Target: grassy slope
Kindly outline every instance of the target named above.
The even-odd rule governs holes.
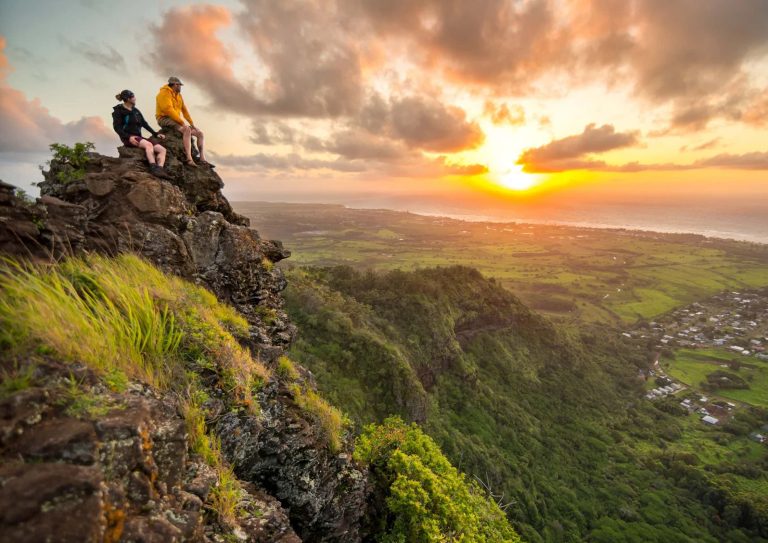
[[[104,379],[106,385],[117,393],[125,390],[130,379],[144,382],[175,397],[187,424],[189,448],[214,468],[219,478],[205,506],[216,512],[223,524],[231,524],[237,515],[242,486],[223,457],[218,438],[208,432],[206,403],[212,394],[224,401],[227,409],[243,410],[259,416],[256,394],[268,379],[277,378],[286,383],[295,402],[325,430],[330,451],[339,452],[346,423],[344,416],[310,388],[300,382],[298,372],[287,357],[281,357],[273,374],[250,356],[248,349],[240,345],[249,339],[248,322],[232,308],[219,303],[213,294],[201,287],[166,274],[134,255],[121,255],[114,259],[94,255],[84,259],[74,258],[52,266],[30,266],[10,260],[0,262],[0,398],[36,384],[34,364],[38,355],[53,356],[70,364],[84,364]],[[401,493],[391,493],[400,510],[393,510],[387,518],[394,519],[393,533],[417,534],[420,539],[406,538],[413,541],[442,541],[447,533],[472,533],[475,541],[519,541],[499,507],[474,485],[459,475],[433,443],[416,428],[409,431],[410,439],[429,446],[427,450],[407,450],[409,465],[391,468],[397,472]],[[71,379],[71,396],[78,398],[78,413],[96,418],[105,412],[98,398]],[[426,524],[411,511],[429,509],[430,523]],[[403,490],[423,489],[424,497]],[[416,473],[409,466],[428,466]],[[383,496],[380,506],[391,503]],[[381,431],[371,427],[369,435]]]
[[[360,424],[394,413],[419,420],[460,468],[478,477],[514,504],[508,511],[524,538],[533,541],[580,541],[589,534],[597,541],[624,541],[616,533],[637,530],[649,541],[714,541],[711,534],[726,533],[713,522],[717,509],[692,497],[716,491],[727,480],[715,474],[714,465],[696,460],[684,477],[703,477],[703,483],[679,483],[666,450],[684,438],[687,419],[669,415],[637,399],[643,386],[635,380],[634,360],[599,331],[570,338],[531,312],[497,284],[484,280],[473,270],[459,268],[384,275],[356,273],[349,269],[291,272],[288,293],[289,309],[302,334],[292,354],[315,372],[322,388]],[[728,435],[708,448],[739,463],[739,448]],[[766,453],[753,461],[765,464]]]
[[[5,259],[0,266],[0,361],[3,383],[0,393],[10,394],[33,383],[35,355],[52,355],[67,363],[85,365],[102,377],[107,386],[117,392],[123,391],[131,378],[178,396],[180,409],[186,418],[190,450],[201,455],[218,473],[218,482],[207,505],[217,512],[223,522],[228,523],[234,518],[241,487],[222,456],[217,439],[207,433],[203,403],[212,389],[224,394],[233,405],[256,412],[258,408],[252,394],[269,376],[269,372],[240,345],[236,337],[248,338],[248,323],[232,308],[219,303],[211,293],[200,287],[167,275],[136,256],[122,255],[114,259],[97,256],[74,258],[52,266],[31,266]],[[83,405],[82,413],[95,417],[103,413],[98,400],[72,380],[70,393]],[[209,381],[208,391],[201,384],[202,374]]]

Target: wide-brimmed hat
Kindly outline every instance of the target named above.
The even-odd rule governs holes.
[[[168,80],[168,85],[177,84],[183,85],[183,84],[179,78],[175,76],[171,76]]]

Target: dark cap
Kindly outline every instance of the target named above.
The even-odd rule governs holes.
[[[125,101],[133,97],[134,97],[134,93],[131,91],[126,89],[122,91],[115,97],[120,100]]]
[[[177,84],[183,85],[183,84],[179,78],[175,76],[171,76],[168,80],[168,85]]]

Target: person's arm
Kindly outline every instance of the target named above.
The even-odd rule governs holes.
[[[119,113],[118,111],[114,110],[112,115],[113,121],[113,127],[114,131],[118,134],[121,140],[125,140],[128,136],[124,129],[125,124],[124,121],[124,116]]]
[[[182,98],[182,113],[183,115],[189,123],[190,125],[194,126],[194,123],[189,113],[183,100]]]
[[[175,122],[184,126],[184,122],[180,116],[174,111],[171,94],[172,91],[168,88],[167,92],[165,89],[160,92],[157,97],[157,114],[158,118],[164,116],[171,118]]]
[[[158,136],[158,132],[153,129],[148,123],[145,118],[141,114],[141,126],[152,134],[153,138]]]

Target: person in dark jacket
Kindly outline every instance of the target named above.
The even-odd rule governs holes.
[[[129,90],[124,90],[114,97],[123,102],[113,107],[113,127],[125,146],[137,147],[144,150],[150,166],[150,172],[159,177],[169,177],[163,167],[166,159],[166,150],[161,144],[155,144],[141,135],[141,128],[147,129],[153,136],[164,140],[164,135],[157,132],[148,124],[139,110],[135,107],[136,101],[135,94]]]

